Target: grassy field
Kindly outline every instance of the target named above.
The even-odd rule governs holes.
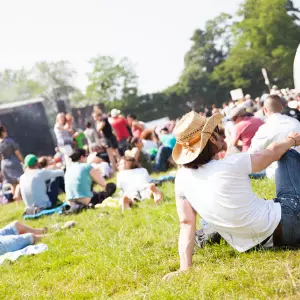
[[[300,251],[264,250],[240,254],[225,244],[210,246],[195,251],[193,268],[188,272],[166,282],[161,280],[165,274],[178,268],[177,239],[179,228],[174,199],[173,183],[165,183],[162,188],[166,199],[159,207],[150,201],[145,201],[135,208],[122,214],[118,209],[104,208],[87,211],[75,216],[60,216],[56,215],[25,223],[34,226],[47,226],[73,219],[77,222],[76,228],[56,233],[43,240],[49,246],[49,250],[36,256],[24,257],[13,263],[7,262],[0,267],[0,299],[201,299],[300,299]],[[16,219],[20,220],[23,206],[15,203],[0,207],[0,226]],[[274,197],[274,184],[268,181],[253,181],[254,190],[262,197],[269,198]]]

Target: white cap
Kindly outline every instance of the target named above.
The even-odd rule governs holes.
[[[297,100],[293,100],[288,102],[288,107],[292,109],[297,109],[298,105],[298,101]]]
[[[121,113],[121,111],[117,109],[112,109],[111,112],[111,117],[113,118],[117,116]]]

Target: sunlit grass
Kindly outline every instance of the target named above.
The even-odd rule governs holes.
[[[149,200],[139,204],[139,206],[122,214],[119,209],[109,209],[105,208],[87,211],[75,216],[60,216],[56,215],[25,223],[35,226],[45,226],[73,219],[78,223],[75,228],[48,237],[43,241],[49,246],[49,250],[34,257],[24,257],[13,263],[7,262],[0,267],[0,299],[173,299],[270,299],[298,297],[300,282],[300,251],[256,251],[240,254],[224,243],[220,246],[216,245],[196,250],[194,257],[194,266],[191,271],[167,282],[161,280],[165,274],[178,268],[177,241],[179,230],[174,198],[173,183],[165,183],[162,188],[166,199],[159,207]],[[20,219],[24,206],[13,204],[0,207],[0,224],[4,225],[15,219]],[[274,184],[269,181],[253,181],[253,187],[260,196],[269,199],[274,197]]]

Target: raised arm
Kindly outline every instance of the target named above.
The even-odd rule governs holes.
[[[276,161],[280,160],[280,159],[291,147],[300,145],[300,134],[299,134],[295,132],[291,132],[286,139],[281,142],[272,143],[264,150],[260,152],[254,153],[256,154],[251,154],[252,172],[259,172],[265,169],[271,164]]]
[[[176,200],[177,212],[179,217],[180,225],[180,231],[178,243],[178,248],[180,259],[180,270],[167,274],[164,278],[164,280],[168,279],[180,273],[180,272],[188,270],[192,264],[192,258],[194,246],[195,233],[196,229],[196,213],[185,197],[181,194],[176,195]]]
[[[49,180],[53,178],[59,177],[63,177],[64,175],[64,171],[62,170],[45,170],[47,169],[40,171],[40,176],[42,176],[43,177],[45,181]]]

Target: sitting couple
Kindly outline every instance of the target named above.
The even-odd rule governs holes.
[[[92,165],[87,163],[87,152],[83,149],[78,149],[70,156],[72,163],[67,169],[65,176],[65,181],[66,199],[71,207],[71,212],[79,212],[82,208],[89,207],[93,207],[97,204],[101,203],[107,198],[114,194],[116,190],[116,186],[114,183],[110,183],[106,184],[106,182],[104,178],[99,170],[94,168]],[[97,192],[92,189],[94,183],[100,185],[103,189],[103,191]]]
[[[293,132],[280,142],[272,143],[264,150],[255,154],[243,153],[232,155],[217,161],[218,153],[227,147],[223,138],[219,133],[218,125],[222,119],[222,115],[216,114],[207,119],[194,112],[190,112],[179,121],[173,131],[176,138],[176,145],[173,151],[173,160],[182,167],[178,170],[175,182],[176,204],[180,222],[179,248],[180,264],[180,270],[166,275],[165,280],[183,271],[188,270],[192,263],[196,226],[196,217],[197,213],[207,222],[209,227],[216,232],[235,249],[241,253],[257,246],[300,246],[300,240],[300,170],[300,154],[291,148],[300,145],[300,134]],[[276,172],[276,198],[268,201],[256,196],[252,189],[249,174],[262,171],[275,161],[278,161],[278,168]],[[203,231],[202,238],[203,245],[208,238]]]
[[[30,208],[37,208],[42,209],[56,207],[58,195],[60,189],[65,189],[66,195],[66,199],[75,211],[78,207],[91,206],[100,203],[106,198],[112,195],[116,189],[116,185],[113,183],[106,184],[105,180],[99,171],[87,163],[86,151],[82,149],[77,149],[70,157],[73,163],[68,168],[65,175],[63,170],[55,170],[41,169],[36,156],[31,154],[31,155],[26,156],[24,163],[25,172],[20,179],[21,194],[27,208],[25,212],[30,213]],[[92,192],[92,186],[93,182],[100,185],[105,190],[100,192]],[[64,181],[62,188],[59,183]]]

